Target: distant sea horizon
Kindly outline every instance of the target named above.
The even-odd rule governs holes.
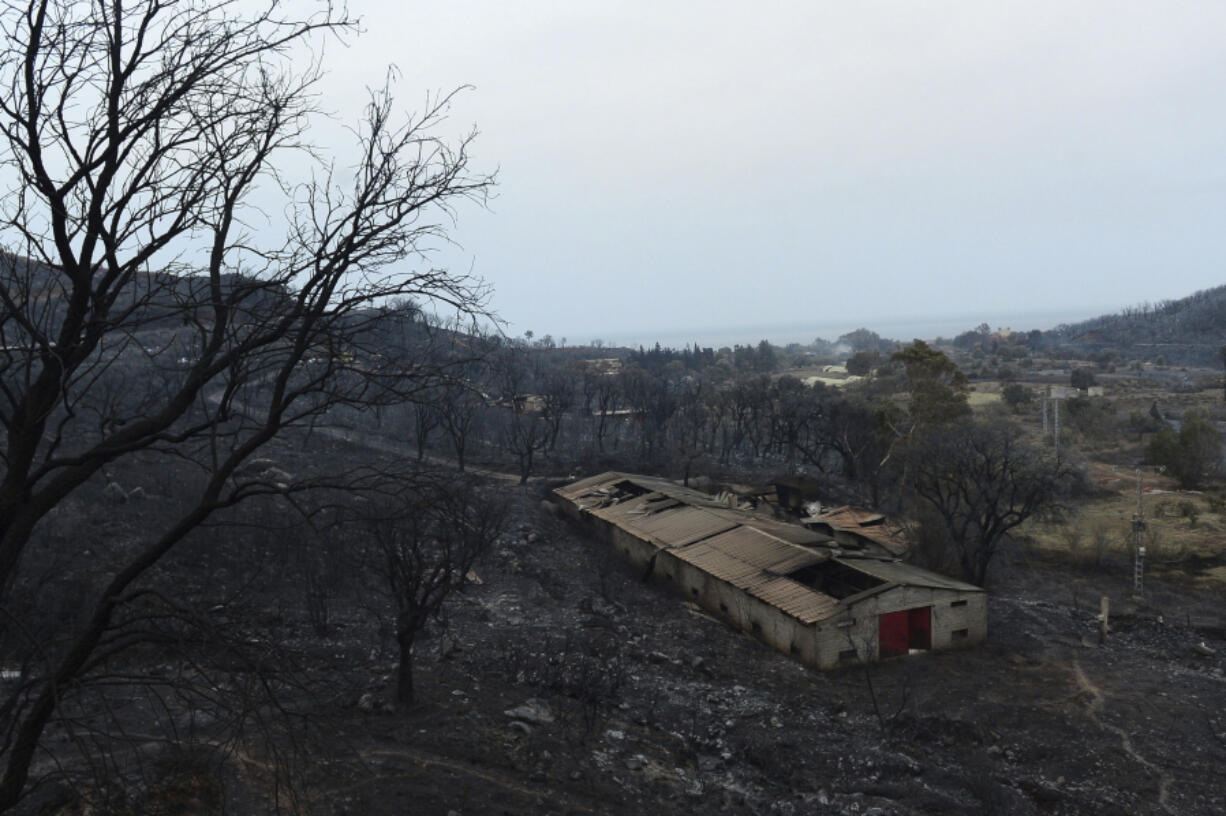
[[[994,330],[1008,328],[1014,331],[1047,330],[1063,324],[1079,322],[1108,312],[1085,309],[1040,312],[987,313],[940,316],[919,316],[879,319],[865,318],[842,321],[820,320],[802,322],[697,328],[669,328],[656,330],[616,331],[586,335],[565,335],[568,345],[587,345],[596,339],[611,347],[652,347],[658,342],[661,346],[678,348],[696,343],[701,347],[719,348],[740,345],[755,345],[764,339],[779,347],[794,343],[808,345],[818,338],[833,342],[843,335],[859,328],[867,328],[885,338],[906,342],[916,339],[930,341],[940,337],[951,338],[986,322]]]

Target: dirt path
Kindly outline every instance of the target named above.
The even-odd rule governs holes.
[[[577,798],[555,787],[524,785],[522,775],[501,772],[487,768],[478,768],[466,763],[406,747],[362,750],[360,754],[363,758],[382,757],[406,760],[416,768],[425,771],[432,768],[444,769],[461,775],[479,779],[501,789],[513,792],[532,799],[540,798],[571,813],[607,814],[612,812],[589,801]]]
[[[1158,803],[1167,813],[1173,813],[1169,805],[1169,789],[1173,781],[1172,776],[1161,767],[1148,760],[1135,750],[1130,736],[1124,729],[1104,722],[1099,718],[1099,713],[1105,703],[1105,697],[1100,687],[1094,684],[1085,673],[1078,661],[1073,661],[1073,669],[1076,683],[1079,689],[1090,694],[1087,714],[1101,728],[1116,734],[1119,738],[1122,749],[1137,762],[1152,771],[1159,778],[1159,790]]]
[[[327,427],[315,427],[312,433],[386,453],[412,458],[416,458],[416,451],[408,446],[399,444],[382,438],[372,438],[370,433],[356,433],[343,428]],[[520,484],[519,474],[498,471],[467,465],[464,472],[501,481]],[[428,463],[455,468],[457,464],[455,459],[427,453],[423,458]],[[540,477],[529,476],[528,483],[539,481]]]
[[[416,458],[416,451],[409,446],[393,442],[385,438],[373,438],[371,433],[356,432],[342,427],[324,426],[315,426],[308,432],[362,447],[409,458]],[[519,474],[467,466],[464,472],[501,481],[520,484],[521,478]],[[454,468],[458,465],[455,459],[432,454],[428,454],[423,457],[425,461]],[[205,397],[209,402],[216,403],[220,401],[220,392],[215,392]],[[540,477],[529,476],[527,482],[539,481]],[[235,407],[247,411],[247,406],[236,403]]]

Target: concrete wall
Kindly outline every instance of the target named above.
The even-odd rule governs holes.
[[[942,650],[969,646],[985,642],[987,634],[986,594],[981,592],[967,592],[919,587],[897,587],[857,600],[852,600],[846,612],[838,617],[819,622],[815,634],[817,659],[815,664],[820,668],[831,668],[853,662],[878,659],[879,619],[882,614],[924,607],[930,607],[931,650]],[[855,650],[854,658],[847,653]]]
[[[659,550],[654,544],[624,530],[615,524],[588,513],[569,514],[574,518],[593,536],[611,546],[634,567],[640,569],[645,568]]]
[[[713,576],[678,558],[669,551],[662,551],[657,559],[653,575],[671,585],[687,599],[700,605],[742,630],[809,665],[817,665],[813,628],[776,607],[766,603],[731,584]]]

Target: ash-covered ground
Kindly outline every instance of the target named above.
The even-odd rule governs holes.
[[[710,616],[663,586],[641,582],[629,568],[542,505],[543,488],[506,488],[515,494],[512,528],[476,572],[479,580],[452,604],[448,623],[418,648],[419,705],[404,711],[390,704],[393,663],[354,666],[369,676],[336,734],[336,759],[315,772],[314,803],[330,813],[553,814],[609,813],[1118,814],[1226,812],[1226,651],[1220,599],[1151,583],[1144,601],[1131,597],[1131,574],[1075,575],[1017,558],[1002,566],[991,588],[989,644],[969,651],[926,654],[833,673],[812,671]],[[1095,620],[1102,594],[1112,598],[1112,633],[1101,647]]]
[[[548,484],[521,486],[491,478],[487,489],[508,496],[512,513],[504,534],[416,647],[417,704],[394,705],[396,650],[387,611],[374,584],[338,589],[323,631],[312,625],[292,560],[298,541],[274,541],[264,528],[222,527],[202,532],[200,546],[175,563],[202,598],[243,593],[221,629],[243,648],[201,645],[190,662],[156,649],[134,655],[132,668],[154,679],[83,700],[81,717],[101,715],[90,699],[106,699],[110,718],[96,727],[126,732],[130,751],[91,771],[93,782],[55,783],[56,773],[84,768],[70,748],[82,736],[57,729],[38,768],[52,779],[25,803],[27,812],[100,813],[100,786],[112,780],[132,813],[513,814],[749,813],[753,814],[1218,814],[1226,812],[1226,624],[1219,595],[1150,580],[1144,600],[1132,598],[1132,566],[1116,562],[1094,573],[1009,555],[1001,560],[989,586],[989,641],[977,649],[920,655],[829,673],[810,670],[704,612],[664,585],[644,582],[608,548],[548,509]],[[109,505],[102,494],[82,504],[79,524],[118,542],[173,499],[174,483],[133,470],[114,477],[145,489],[147,498]],[[277,452],[278,465],[299,472],[318,456],[349,455],[344,443],[322,437],[313,449]],[[1099,646],[1096,619],[1102,595],[1110,597],[1112,634]],[[268,683],[278,684],[275,704],[257,702]]]

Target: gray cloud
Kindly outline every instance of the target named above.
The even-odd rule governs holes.
[[[1226,189],[1226,5],[1202,3],[641,3],[455,2],[408,7],[358,2],[368,30],[348,50],[330,48],[326,104],[350,113],[356,87],[378,82],[388,61],[401,68],[400,95],[411,106],[425,90],[475,84],[454,106],[454,126],[479,125],[478,161],[501,168],[501,188],[492,213],[464,212],[455,235],[464,249],[445,255],[452,264],[474,267],[497,287],[495,306],[514,326],[582,340],[615,332],[803,322],[825,325],[832,310],[859,323],[913,316],[1102,311],[1143,300],[1177,296],[1224,281]]]

